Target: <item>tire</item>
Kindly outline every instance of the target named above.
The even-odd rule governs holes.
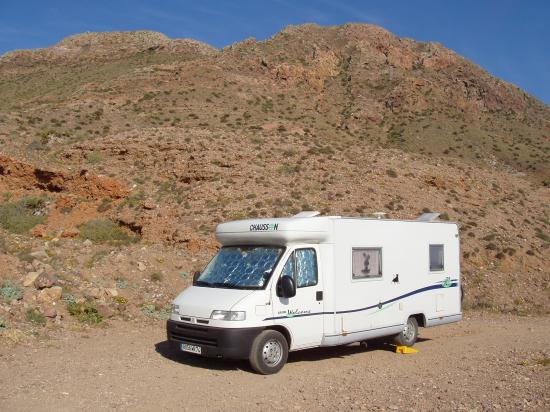
[[[397,345],[404,346],[413,346],[418,338],[418,323],[415,317],[409,317],[405,326],[404,330],[398,334],[394,336],[394,341]]]
[[[263,330],[254,340],[251,349],[249,360],[251,367],[257,372],[264,375],[273,374],[281,370],[288,358],[288,343],[285,337],[280,332],[273,330]]]

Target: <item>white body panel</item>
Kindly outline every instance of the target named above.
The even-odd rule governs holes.
[[[461,320],[459,249],[458,228],[456,224],[444,222],[405,221],[332,217],[300,217],[280,219],[254,219],[225,223],[218,226],[216,236],[223,245],[269,245],[286,246],[285,251],[262,290],[240,290],[192,287],[179,295],[174,302],[182,308],[179,315],[173,314],[171,320],[184,321],[183,317],[207,319],[213,310],[246,311],[246,321],[209,321],[209,326],[233,328],[260,327],[283,327],[291,338],[290,350],[294,350],[317,346],[330,346],[399,333],[410,316],[415,315],[423,326],[432,326]],[[315,249],[319,281],[316,285],[298,288],[295,298],[282,298],[276,295],[276,286],[284,264],[293,251],[302,248]],[[381,277],[373,279],[352,279],[352,252],[353,248],[381,248]],[[443,245],[444,257],[444,269],[437,271],[430,270],[430,245]]]

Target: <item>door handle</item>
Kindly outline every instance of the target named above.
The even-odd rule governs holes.
[[[316,300],[318,301],[322,301],[323,299],[323,291],[317,291],[316,294]]]

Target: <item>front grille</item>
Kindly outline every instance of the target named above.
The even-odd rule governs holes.
[[[188,343],[211,346],[217,346],[217,340],[212,338],[198,337],[194,337],[177,334],[173,332],[170,334],[172,340]]]
[[[211,329],[193,325],[180,324],[172,323],[169,329],[169,338],[172,340],[193,344],[217,347],[219,345],[216,337],[212,336],[213,331]]]

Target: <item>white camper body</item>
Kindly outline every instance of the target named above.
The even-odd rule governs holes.
[[[362,218],[322,217],[308,211],[290,218],[256,219],[228,222],[217,226],[216,236],[223,248],[193,284],[174,300],[172,315],[168,323],[168,338],[183,350],[207,356],[249,358],[255,369],[263,373],[275,373],[282,365],[272,363],[286,361],[285,349],[291,351],[321,346],[334,346],[386,336],[401,336],[401,341],[407,342],[407,337],[417,340],[412,330],[416,325],[429,327],[461,320],[461,305],[458,226],[454,223],[425,219],[413,221]],[[277,336],[284,336],[287,347],[277,347]]]

